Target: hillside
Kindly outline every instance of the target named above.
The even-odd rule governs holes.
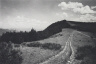
[[[47,38],[57,33],[61,32],[63,28],[69,28],[82,31],[91,32],[96,32],[95,26],[96,28],[96,22],[86,22],[72,21],[62,20],[57,22],[56,22],[47,27],[45,30],[37,32],[43,35],[40,36],[43,36],[42,39]]]
[[[72,28],[83,31],[90,32],[96,32],[95,26],[96,28],[96,22],[83,22],[71,21],[67,21],[67,22],[71,27]]]
[[[23,51],[23,57],[24,59],[22,64],[38,64],[45,61],[46,60],[51,57],[56,55],[63,49],[55,51],[54,50],[39,48],[41,47],[33,47],[35,48],[30,47],[26,48],[28,47],[23,47],[24,48],[21,48],[22,53]],[[26,45],[37,42],[44,44],[45,43],[54,43],[59,44],[64,48],[66,44],[66,42],[68,38],[70,35],[70,33],[74,30],[70,29],[72,30],[68,29],[64,29],[66,30],[63,32],[61,32],[50,37],[46,39],[38,41],[31,42],[27,42]],[[35,61],[30,61],[33,60]],[[31,52],[32,51],[34,52]],[[28,54],[27,55],[27,53],[28,53]],[[31,54],[32,54],[32,55],[31,56]],[[32,60],[32,58],[33,58],[33,59]],[[39,62],[39,63],[38,63],[38,62]]]
[[[59,21],[52,24],[44,30],[43,31],[39,31],[37,32],[33,29],[29,32],[9,32],[5,34],[5,35],[5,39],[3,35],[4,40],[9,38],[8,42],[9,41],[11,37],[12,39],[13,37],[15,38],[11,40],[16,40],[18,43],[18,41],[22,41],[23,43],[20,42],[19,44],[15,43],[14,46],[14,47],[17,51],[19,49],[22,53],[22,57],[23,59],[22,64],[70,64],[68,63],[73,64],[88,64],[86,63],[92,64],[96,63],[96,62],[92,60],[96,58],[95,55],[96,55],[94,50],[96,50],[95,45],[96,47],[96,35],[95,31],[96,33],[94,26],[95,28],[96,24],[94,23],[90,23],[70,21],[62,20],[63,21]],[[38,39],[33,40],[32,41],[32,37],[34,39],[34,37]],[[26,39],[31,39],[28,41],[26,41]],[[23,37],[25,37],[24,39],[23,41]],[[7,36],[9,37],[6,38],[6,36]],[[90,52],[92,51],[93,53]],[[84,47],[84,51],[83,49]],[[89,60],[91,61],[88,61]]]
[[[45,29],[42,31],[38,31],[38,33],[41,37],[39,38],[44,39],[47,38],[57,33],[61,32],[63,28],[69,28],[71,26],[65,21],[67,20],[61,20],[63,21],[58,21],[50,25]],[[39,39],[39,40],[40,40],[41,39]]]
[[[81,31],[73,30],[75,29],[71,29],[65,28],[67,29],[64,29],[60,32],[56,34],[55,34],[52,36],[46,39],[38,41],[30,42],[25,43],[28,44],[29,44],[37,42],[44,44],[45,43],[53,43],[60,44],[63,48],[61,50],[55,51],[48,49],[47,50],[39,47],[33,47],[33,48],[31,47],[25,47],[21,48],[21,49],[23,53],[23,57],[24,59],[22,64],[29,64],[27,63],[32,64],[39,64],[37,63],[44,64],[59,64],[57,63],[62,64],[66,64],[68,63],[64,60],[68,60],[66,61],[71,62],[73,61],[74,62],[70,64],[77,64],[81,63],[81,60],[79,60],[75,59],[75,57],[77,54],[78,53],[77,50],[79,47],[88,46],[92,46],[93,48],[96,44],[95,41],[96,43],[96,36],[93,36],[93,33]],[[68,41],[70,44],[71,45],[66,45],[67,43]],[[74,61],[71,59],[70,58],[71,56],[74,60]],[[64,54],[68,53],[68,55],[66,55]],[[35,61],[30,61],[33,60]],[[66,49],[66,53],[65,52]],[[50,54],[49,52],[50,50]],[[43,57],[42,55],[43,53]],[[85,56],[84,58],[86,58]],[[34,49],[34,52],[33,50]]]

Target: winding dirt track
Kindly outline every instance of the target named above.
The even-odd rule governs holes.
[[[76,32],[80,33],[88,37],[91,37],[78,31],[73,31],[70,35],[70,37],[68,39],[64,48],[61,52],[54,56],[45,61],[41,63],[38,64],[73,64],[74,59],[73,54],[74,56],[74,51],[71,43],[72,41],[73,36],[75,33]]]
[[[41,63],[38,64],[65,64],[69,61],[68,60],[72,59],[72,56],[73,52],[74,52],[72,47],[71,44],[72,37],[75,31],[73,31],[68,39],[64,48],[61,52],[54,56],[45,61]],[[70,60],[69,62],[71,63]]]

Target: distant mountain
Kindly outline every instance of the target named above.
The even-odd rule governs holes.
[[[0,28],[0,37],[3,33],[8,32],[12,30],[4,29]]]

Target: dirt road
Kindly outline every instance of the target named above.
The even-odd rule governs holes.
[[[69,61],[71,59],[72,60],[72,56],[74,53],[71,43],[73,35],[75,32],[76,31],[73,31],[68,39],[64,48],[60,53],[52,57],[45,61],[41,63],[38,64],[61,64],[72,63],[72,61]]]

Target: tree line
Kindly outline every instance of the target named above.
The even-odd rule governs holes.
[[[3,34],[2,35],[0,38],[0,42],[11,42],[16,44],[20,44],[24,42],[30,42],[40,40],[47,38],[52,35],[54,35],[48,32],[42,31],[36,31],[35,29],[31,29],[31,31],[27,32],[25,31],[24,33],[23,31],[17,32],[13,31],[15,32],[7,32]]]
[[[33,29],[29,32],[24,31],[26,32],[19,31],[21,32],[14,32],[16,31],[12,32],[7,32],[3,34],[2,35],[0,38],[0,42],[10,42],[10,41],[17,44],[21,44],[22,42],[26,42],[35,41],[39,39],[38,36],[39,38],[38,32],[37,34],[36,30]]]

